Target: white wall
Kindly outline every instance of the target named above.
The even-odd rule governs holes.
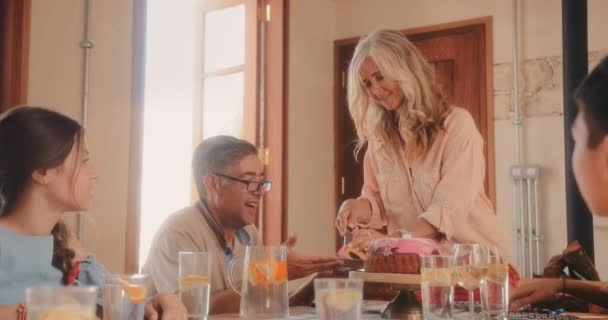
[[[513,213],[513,194],[508,169],[514,160],[514,135],[511,100],[513,33],[513,2],[508,0],[335,0],[317,1],[292,0],[290,9],[289,124],[289,157],[290,161],[289,172],[289,229],[300,234],[312,234],[320,238],[330,228],[335,208],[333,188],[336,170],[325,162],[330,154],[333,162],[333,124],[326,126],[328,119],[333,119],[333,110],[331,73],[333,69],[333,40],[361,36],[379,28],[407,29],[487,16],[493,17],[493,40],[495,72],[495,132],[497,195],[497,213],[510,237]],[[557,63],[561,52],[561,2],[553,0],[520,1],[520,56],[523,62],[522,67],[527,73],[522,80],[524,123],[523,132],[525,161],[542,165],[542,226],[545,232],[545,260],[566,246],[566,225],[562,103],[561,98],[561,69]],[[589,14],[589,51],[608,49],[602,30],[608,29],[608,1],[590,0],[588,4]],[[323,242],[307,243],[305,248],[310,251],[331,252],[335,243],[329,239]],[[608,255],[596,249],[598,269],[606,271],[604,278],[608,277]],[[597,247],[608,240],[608,230],[598,228],[596,235]],[[315,174],[316,188],[303,183],[314,178],[306,176],[311,172]],[[545,65],[550,61],[552,69],[534,70]],[[321,140],[304,138],[311,135],[327,137]],[[300,165],[305,155],[309,155],[304,166]],[[537,80],[537,75],[551,77]],[[540,88],[533,87],[540,83],[544,85]]]
[[[90,72],[89,120],[87,126],[87,137],[93,160],[97,168],[98,178],[91,211],[85,214],[85,232],[84,245],[89,250],[113,272],[121,272],[124,268],[125,237],[126,231],[129,148],[132,41],[131,37],[133,5],[131,0],[92,1],[91,39],[95,46],[91,53]],[[80,97],[83,57],[79,44],[83,37],[84,1],[64,0],[32,0],[28,104],[49,106],[80,120]]]
[[[290,1],[289,51],[288,144],[288,231],[297,233],[299,237],[298,249],[303,252],[322,254],[333,254],[335,241],[333,224],[334,208],[334,153],[333,94],[331,89],[333,85],[333,37],[335,22],[334,14],[335,8],[333,1],[320,0]]]

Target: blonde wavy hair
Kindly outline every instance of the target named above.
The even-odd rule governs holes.
[[[426,153],[441,130],[450,107],[436,84],[434,70],[418,50],[401,32],[392,30],[379,30],[371,33],[361,39],[356,48],[348,70],[348,78],[347,97],[350,112],[354,122],[358,137],[358,142],[355,151],[355,156],[369,140],[386,144],[384,149],[391,153],[395,153],[395,144],[390,142],[393,134],[398,133],[410,154],[419,155]],[[364,61],[368,56],[375,62],[385,79],[397,81],[404,95],[404,103],[393,113],[388,111],[377,102],[368,96],[360,75],[360,69]]]

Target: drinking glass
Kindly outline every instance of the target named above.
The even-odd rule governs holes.
[[[453,291],[452,267],[454,257],[443,255],[430,255],[421,257],[422,262],[421,269],[421,285],[423,312],[424,318],[429,320],[452,319]]]
[[[362,279],[330,278],[314,279],[316,313],[320,320],[357,320],[361,319],[362,307],[363,283]]]
[[[132,274],[128,275],[122,274],[112,274],[107,276],[105,280],[104,291],[103,320],[143,320],[144,314],[145,304],[148,297],[149,287],[149,279],[146,275],[138,274]]]
[[[96,315],[97,287],[89,286],[83,287],[69,286],[67,287],[57,286],[55,287],[32,287],[26,289],[26,311],[28,320],[46,320],[50,319],[73,320],[96,320]]]
[[[509,296],[509,266],[508,261],[495,250],[488,251],[487,260],[488,265],[486,277],[482,284],[481,291],[482,312],[485,318],[492,319],[504,319],[507,312],[508,312]]]
[[[475,312],[475,307],[474,294],[475,290],[479,289],[484,279],[487,272],[487,260],[486,255],[487,250],[478,244],[454,244],[454,265],[453,272],[454,282],[468,291],[469,297],[469,308],[468,319],[478,319],[482,316]]]
[[[211,259],[210,255],[206,252],[179,252],[179,295],[187,310],[189,319],[207,319],[209,311]]]
[[[247,246],[245,249],[245,255],[235,257],[231,262],[229,266],[229,281],[232,288],[241,296],[240,309],[240,314],[241,318],[253,319],[285,319],[289,317],[289,306],[287,282],[288,278],[287,261],[287,246]],[[235,267],[239,265],[239,260],[243,260],[240,277],[235,274]],[[239,289],[237,279],[241,280]]]

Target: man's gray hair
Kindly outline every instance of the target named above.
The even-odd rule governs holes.
[[[209,173],[225,173],[225,170],[236,162],[250,155],[257,155],[258,151],[254,145],[247,141],[230,136],[222,135],[209,137],[199,144],[194,152],[192,160],[192,165],[193,177],[199,193],[199,197],[204,198],[207,196],[203,181],[203,177]]]

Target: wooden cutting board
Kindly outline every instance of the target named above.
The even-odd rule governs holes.
[[[419,285],[421,281],[419,274],[410,274],[388,273],[376,273],[357,271],[350,271],[349,274],[349,278],[362,279],[366,282],[386,283],[391,284],[414,285]]]

